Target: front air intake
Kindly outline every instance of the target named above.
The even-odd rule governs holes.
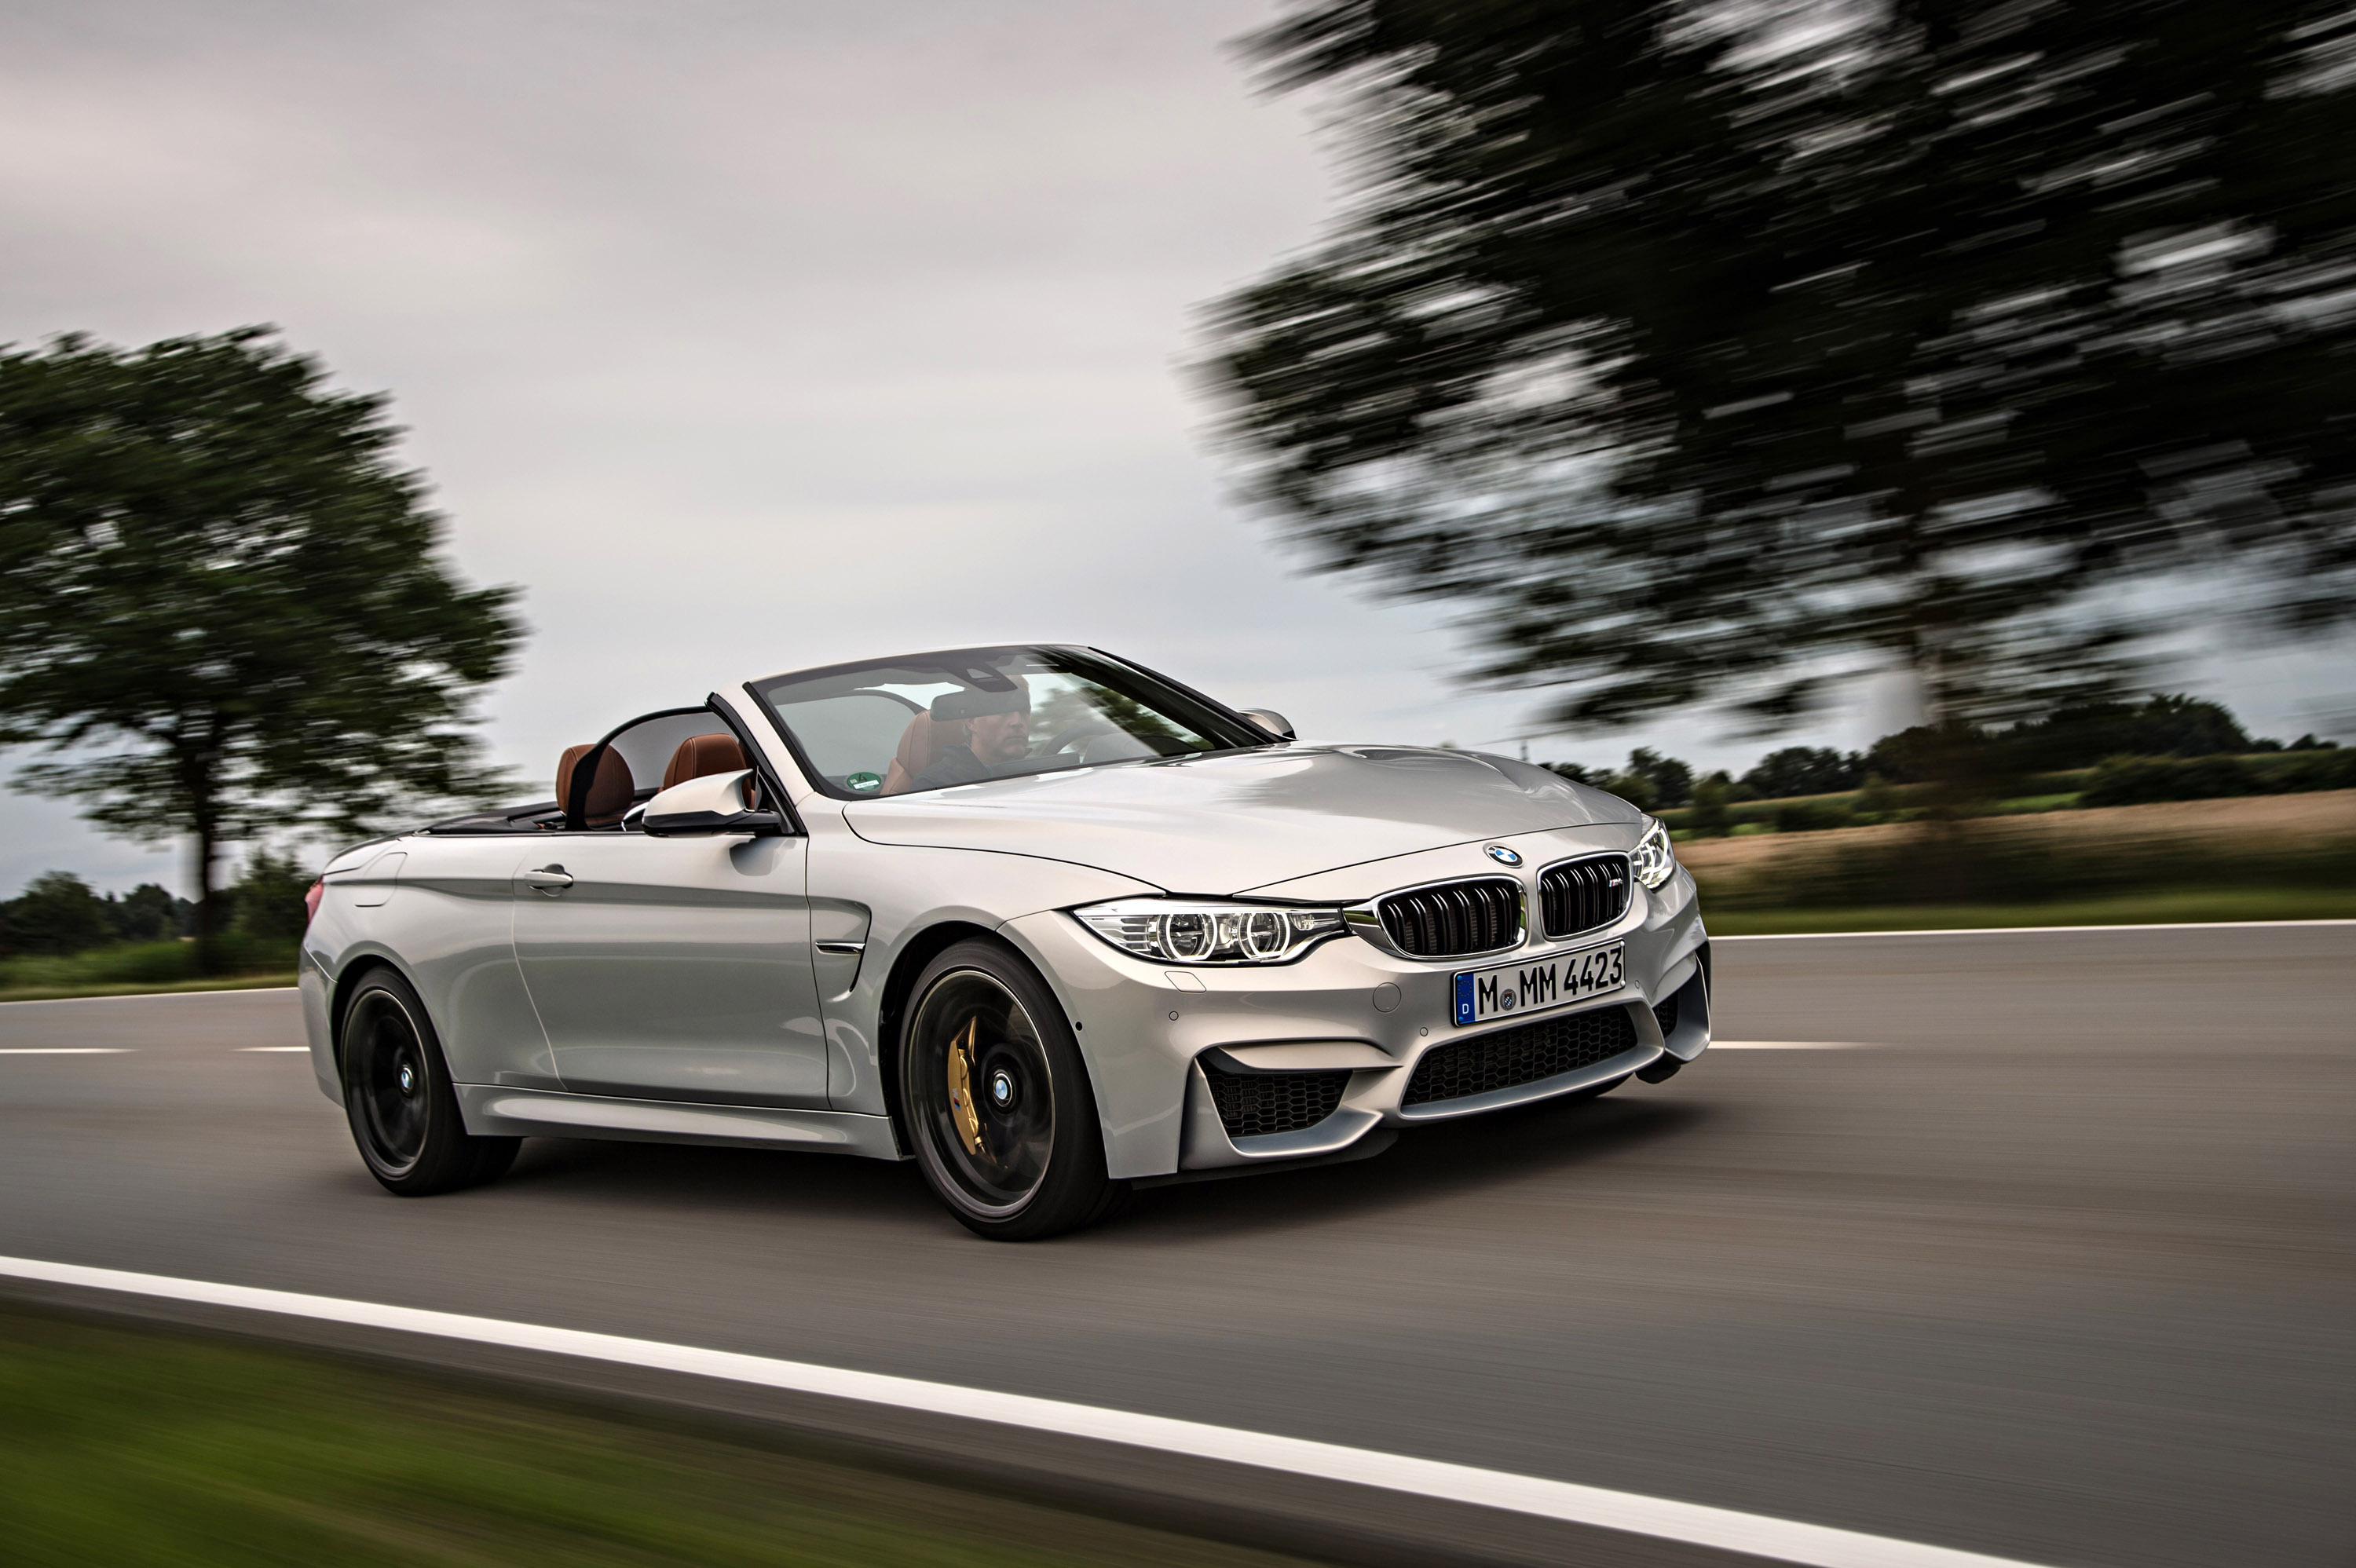
[[[1443,1102],[1524,1085],[1593,1066],[1633,1050],[1640,1041],[1625,1004],[1579,1012],[1433,1047],[1420,1059],[1401,1098],[1403,1107]]]
[[[1387,935],[1401,953],[1419,957],[1459,957],[1516,946],[1522,939],[1521,890],[1518,883],[1506,879],[1480,879],[1426,887],[1389,895],[1377,901],[1378,914]]]
[[[1290,1072],[1228,1072],[1205,1061],[1202,1067],[1224,1129],[1231,1139],[1276,1135],[1313,1127],[1336,1110],[1352,1074],[1346,1069]]]
[[[1549,940],[1566,938],[1616,923],[1626,912],[1630,900],[1631,873],[1629,857],[1614,853],[1587,857],[1547,868],[1539,877],[1543,932]]]

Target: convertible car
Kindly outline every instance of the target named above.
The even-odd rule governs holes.
[[[422,1196],[486,1180],[507,1169],[523,1136],[664,1140],[911,1158],[958,1221],[988,1238],[1040,1238],[1101,1218],[1133,1187],[1365,1157],[1415,1125],[1669,1076],[1708,1044],[1710,952],[1693,890],[1661,825],[1616,797],[1521,762],[1445,749],[1301,743],[1278,713],[1235,709],[1141,667],[1093,649],[1040,645],[928,653],[775,675],[626,722],[562,754],[552,800],[423,827],[338,855],[312,889],[300,988],[317,1083],[343,1106],[369,1171],[393,1193]]]

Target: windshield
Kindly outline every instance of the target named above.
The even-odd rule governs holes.
[[[820,787],[837,796],[855,798],[906,794],[1030,773],[1270,744],[1269,738],[1208,702],[1135,667],[1080,649],[1015,646],[923,655],[803,672],[753,683]]]

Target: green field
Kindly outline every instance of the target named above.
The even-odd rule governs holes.
[[[302,1352],[0,1308],[0,1514],[11,1564],[193,1568],[209,1564],[598,1568],[663,1564],[827,1565],[909,1564],[979,1568],[1000,1564],[1272,1565],[1298,1561],[874,1469],[720,1431],[620,1414]]]
[[[2117,924],[2163,924],[2210,922],[2356,918],[2356,890],[2271,887],[2161,891],[2102,899],[1999,904],[1906,904],[1872,907],[1779,910],[1715,909],[1704,898],[1704,917],[1712,935],[1724,935]]]

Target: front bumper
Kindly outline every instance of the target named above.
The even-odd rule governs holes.
[[[1345,934],[1287,965],[1188,968],[1137,959],[1104,944],[1063,911],[1044,912],[1008,923],[1003,933],[1027,951],[1060,995],[1092,1073],[1112,1176],[1124,1179],[1287,1162],[1343,1153],[1375,1131],[1471,1115],[1567,1093],[1702,1054],[1709,1040],[1706,939],[1691,878],[1681,869],[1657,891],[1636,890],[1622,919],[1563,942],[1534,936],[1520,948],[1469,959],[1406,959]],[[1460,1029],[1451,1023],[1455,973],[1572,952],[1613,942],[1626,943],[1623,987],[1558,1008]],[[1506,839],[1532,868],[1585,850],[1627,848],[1592,828]],[[1612,1025],[1577,1031],[1607,1045],[1532,1051],[1504,1037],[1568,1019]],[[1517,1065],[1418,1074],[1430,1053],[1488,1040]],[[1255,1105],[1282,1098],[1295,1108],[1278,1132],[1258,1131],[1269,1118],[1235,1115],[1240,1076],[1268,1079],[1241,1096]],[[1513,1078],[1532,1061],[1564,1061],[1567,1070],[1433,1098],[1434,1088]],[[1466,845],[1459,875],[1495,875],[1497,867]],[[1369,896],[1409,880],[1385,880],[1383,866],[1356,869]],[[1415,881],[1430,880],[1431,856],[1416,856]],[[1301,1096],[1323,1115],[1302,1125]],[[1662,1008],[1675,997],[1675,1019],[1665,1031]],[[1625,1024],[1601,1017],[1617,1008]]]

